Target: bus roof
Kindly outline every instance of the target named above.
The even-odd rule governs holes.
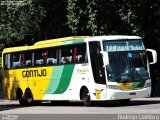
[[[67,37],[54,39],[48,40],[40,41],[31,46],[21,46],[17,47],[5,48],[3,51],[3,53],[5,53],[19,51],[23,51],[31,49],[36,49],[45,47],[56,46],[61,45],[70,44],[70,40],[72,43],[80,42],[81,41],[85,41],[81,39],[87,38],[90,36],[70,36],[72,37]]]
[[[101,40],[123,40],[124,38],[124,40],[128,39],[126,40],[135,39],[140,39],[142,38],[138,36],[134,36],[120,35],[110,35],[108,36],[89,36],[91,37],[87,36],[75,36],[60,38],[48,40],[40,41],[31,46],[22,46],[18,47],[6,48],[3,50],[3,53],[5,53],[19,51],[23,51],[31,49],[36,49],[45,47],[56,46],[68,44],[79,43],[84,42],[84,39],[87,38],[87,41],[99,40],[103,41]]]
[[[67,37],[54,39],[48,40],[40,41],[34,44],[35,45],[41,45],[53,43],[62,42],[76,40],[81,39],[89,37],[90,36],[70,36],[72,37]]]
[[[19,46],[21,47],[17,47],[5,48],[2,53],[5,53],[19,51],[24,51],[29,49],[29,46]]]
[[[109,35],[107,36],[96,36],[88,38],[89,41],[98,40],[124,40],[122,39],[127,40],[133,39],[131,40],[136,39],[142,39],[142,38],[138,36],[134,36],[122,35]]]

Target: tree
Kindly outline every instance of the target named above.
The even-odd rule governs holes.
[[[40,25],[40,39],[38,40],[42,39],[45,40],[43,39],[48,39],[66,36],[71,35],[71,32],[67,24],[67,16],[66,18],[67,10],[67,0],[48,0],[43,6],[43,7],[45,11],[45,17],[43,17],[43,18]]]
[[[9,47],[14,46],[27,44],[25,38],[29,36],[38,37],[36,36],[39,31],[40,28],[39,25],[41,23],[41,19],[45,16],[45,13],[43,8],[41,4],[42,4],[43,0],[42,0],[39,2],[38,2],[35,0],[24,0],[24,2],[25,4],[21,6],[22,5],[18,5],[2,6],[1,9],[1,15],[0,34],[0,42],[4,44],[2,46],[1,44],[1,49],[5,47]],[[33,42],[27,40],[28,43]],[[30,40],[32,40],[31,38]]]

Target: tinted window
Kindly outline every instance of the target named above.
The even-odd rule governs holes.
[[[46,54],[44,51],[45,50],[37,50],[33,52],[34,56],[34,66],[41,66],[45,64],[44,58]]]
[[[15,53],[11,54],[11,68],[20,68],[21,66],[21,53]]]
[[[47,65],[54,65],[58,64],[58,58],[57,60],[58,56],[58,52],[57,48],[50,48],[46,50],[46,55],[45,60]]]

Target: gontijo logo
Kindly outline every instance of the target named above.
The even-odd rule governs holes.
[[[39,70],[30,70],[22,71],[22,76],[23,78],[28,77],[40,77],[47,76],[47,72],[46,69],[43,69]]]

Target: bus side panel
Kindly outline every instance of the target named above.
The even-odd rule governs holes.
[[[13,70],[5,70],[3,73],[3,87],[4,97],[5,99],[14,100],[16,99],[16,93],[18,88],[20,88],[24,94],[26,87],[28,87],[27,78],[23,78],[22,73],[23,69],[15,69]]]
[[[29,88],[31,91],[33,95],[34,100],[42,100],[43,96],[44,97],[46,90],[51,91],[51,89],[47,89],[49,85],[49,82],[53,82],[54,81],[50,80],[51,78],[52,72],[54,68],[53,66],[48,66],[50,67],[44,67],[30,68],[27,70],[29,74],[28,76],[28,80]]]
[[[73,100],[80,100],[80,90],[82,86],[85,86],[89,88],[87,89],[91,88],[88,86],[93,86],[91,85],[92,81],[89,80],[90,76],[89,71],[89,67],[87,63],[83,63],[85,64],[79,64],[75,65],[74,70],[72,75],[70,84],[68,88],[64,94],[64,99]]]
[[[54,68],[52,72],[52,73],[48,87],[45,92],[45,96],[44,96],[43,100],[63,100],[67,98],[64,98],[64,95],[68,89],[70,84],[72,84],[71,79],[75,65],[71,64],[67,64],[69,65],[55,66]]]

